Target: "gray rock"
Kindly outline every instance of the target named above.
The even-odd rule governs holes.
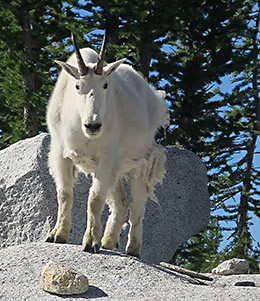
[[[45,291],[56,294],[61,295],[68,295],[81,294],[85,293],[88,289],[89,285],[88,284],[88,278],[84,275],[78,271],[66,265],[51,261],[43,267],[41,275],[40,283],[40,287]]]
[[[127,255],[105,250],[101,250],[99,254],[92,254],[81,251],[81,246],[65,244],[52,244],[41,242],[37,242],[8,247],[0,250],[0,301],[34,301],[38,300],[45,301],[51,301],[65,299],[68,301],[84,301],[88,300],[101,301],[156,301],[160,300],[167,301],[177,300],[224,301],[238,301],[258,300],[260,292],[260,275],[253,275],[215,276],[217,281],[209,282],[205,285],[199,285],[197,281],[187,276],[166,270],[160,266],[147,264]],[[88,276],[89,282],[89,288],[87,292],[81,295],[69,296],[63,297],[47,293],[40,288],[39,282],[42,268],[50,259],[71,266]],[[234,284],[239,281],[254,281],[256,286],[252,288],[246,287],[236,287]]]
[[[247,274],[249,271],[249,263],[244,259],[232,258],[234,259],[224,261],[215,268],[212,271],[213,274],[220,275],[228,275],[243,274]]]
[[[21,141],[0,152],[0,164],[1,168],[0,181],[0,247],[5,247],[31,241],[45,240],[48,234],[55,224],[57,212],[57,204],[55,186],[47,168],[47,156],[49,145],[49,134],[41,134],[35,137]],[[208,224],[210,206],[207,188],[207,180],[206,169],[199,157],[189,151],[172,147],[167,147],[167,173],[163,185],[157,187],[155,192],[160,201],[158,204],[149,200],[146,206],[144,225],[143,247],[141,257],[143,261],[156,263],[170,260],[177,248],[198,232],[206,228]],[[91,179],[86,179],[84,175],[80,175],[74,190],[74,203],[72,211],[73,219],[73,230],[68,243],[80,244],[86,227],[86,203]],[[127,240],[128,226],[122,231],[119,251],[124,250]],[[102,216],[102,222],[104,226],[108,214],[107,207]]]

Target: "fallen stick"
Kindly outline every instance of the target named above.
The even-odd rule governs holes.
[[[196,278],[209,281],[213,281],[214,279],[203,274],[192,271],[181,267],[177,266],[164,262],[160,262],[160,264],[161,266],[176,272],[187,275],[193,278]]]

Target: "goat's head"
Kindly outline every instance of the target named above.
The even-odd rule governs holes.
[[[104,37],[100,53],[96,64],[85,64],[80,52],[73,34],[72,35],[72,39],[77,60],[78,68],[66,63],[60,61],[56,61],[67,73],[74,77],[75,81],[74,90],[75,88],[75,99],[70,100],[77,103],[72,105],[77,105],[81,121],[81,127],[83,132],[87,137],[92,139],[97,137],[101,134],[103,129],[104,119],[106,113],[107,105],[109,105],[108,90],[111,88],[109,82],[109,77],[115,69],[126,60],[124,59],[119,60],[104,67],[104,58],[105,48],[107,40],[106,35]]]

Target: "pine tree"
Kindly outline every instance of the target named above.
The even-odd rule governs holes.
[[[252,238],[249,228],[249,211],[259,217],[259,194],[257,190],[259,172],[252,165],[256,140],[259,133],[257,118],[259,103],[258,93],[259,89],[257,85],[259,64],[257,59],[259,55],[257,46],[258,28],[257,16],[249,14],[255,9],[256,1],[247,1],[246,6],[244,1],[236,1],[236,5],[230,5],[229,1],[224,2],[216,1],[206,1],[204,11],[200,9],[201,15],[197,13],[193,6],[188,22],[189,31],[183,31],[184,41],[179,40],[174,45],[174,53],[178,55],[172,56],[174,74],[172,74],[169,90],[174,86],[176,91],[172,98],[172,115],[173,129],[168,138],[199,154],[207,165],[209,172],[209,187],[213,209],[223,208],[226,213],[216,217],[220,220],[227,221],[236,221],[237,225],[232,234],[233,239],[224,253],[219,253],[219,259],[229,258],[233,256],[251,259],[251,268],[256,271],[256,261],[259,251],[252,249]],[[191,252],[199,251],[202,258],[205,254],[195,236],[191,242],[178,251],[174,259],[180,261],[182,256],[186,256]],[[218,86],[221,82],[221,77],[228,74],[233,74],[236,85],[231,94],[225,94],[221,93]],[[240,195],[240,204],[230,205],[230,200]],[[193,265],[197,261],[191,256],[189,264],[198,269],[199,265]],[[216,90],[206,88],[213,84]],[[233,161],[237,153],[240,159]],[[206,24],[211,27],[202,29]],[[255,25],[251,24],[255,19]],[[214,42],[210,41],[214,36]],[[195,29],[192,24],[196,25]]]
[[[222,240],[221,228],[219,224],[216,219],[211,219],[210,223],[207,230],[202,232],[198,234],[192,238],[186,243],[176,252],[171,261],[173,263],[176,265],[183,266],[191,270],[201,272],[210,272],[219,262],[223,258],[223,254],[219,250],[219,246]]]
[[[236,222],[236,228],[227,229],[233,233],[229,236],[233,238],[226,251],[228,257],[232,256],[250,259],[251,265],[251,269],[257,271],[258,269],[256,259],[260,254],[260,243],[255,249],[253,246],[253,239],[250,230],[250,220],[249,213],[254,214],[260,218],[259,191],[258,192],[260,171],[255,168],[253,163],[257,138],[260,133],[260,121],[259,76],[259,27],[260,17],[259,8],[260,1],[248,1],[247,6],[243,7],[240,12],[240,16],[247,25],[242,36],[238,37],[234,44],[233,57],[233,83],[234,87],[231,93],[222,94],[223,99],[227,99],[228,107],[225,112],[224,117],[230,125],[229,139],[233,142],[226,150],[226,153],[233,157],[232,162],[227,162],[226,166],[221,167],[219,171],[222,175],[221,181],[219,182],[220,192],[216,198],[216,204],[219,204],[227,213],[221,218]],[[237,152],[239,152],[239,159],[234,158]],[[234,203],[230,204],[230,198],[234,198]]]
[[[33,136],[46,129],[45,117],[46,105],[51,92],[57,69],[53,69],[54,65],[54,59],[58,58],[67,58],[70,52],[67,47],[71,41],[67,39],[70,35],[70,30],[76,33],[86,33],[94,28],[90,25],[86,25],[84,18],[78,17],[78,10],[81,8],[77,1],[71,0],[66,2],[66,5],[57,0],[55,1],[46,0],[42,1],[30,0],[23,1],[15,0],[11,1],[5,0],[1,0],[0,5],[1,39],[0,46],[1,60],[0,65],[1,69],[0,74],[1,79],[0,88],[2,92],[1,115],[0,127],[1,131],[0,136],[0,146],[1,148],[22,138]]]

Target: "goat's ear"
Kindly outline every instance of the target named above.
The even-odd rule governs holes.
[[[123,59],[119,60],[108,65],[103,68],[103,69],[105,76],[108,76],[109,75],[118,68],[121,64],[125,62],[126,59]]]
[[[61,61],[55,60],[55,63],[59,64],[65,71],[76,79],[80,79],[80,75],[78,69],[75,67],[67,63]]]

